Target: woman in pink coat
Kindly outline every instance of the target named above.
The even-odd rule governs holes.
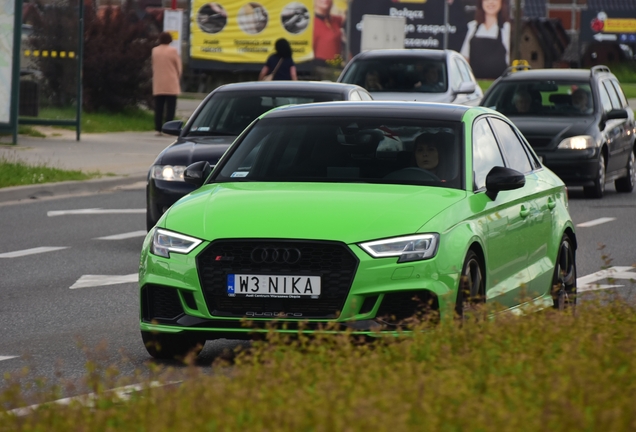
[[[165,122],[173,120],[175,116],[177,95],[180,94],[180,79],[182,71],[182,66],[180,57],[177,50],[169,45],[172,41],[171,35],[167,32],[162,32],[159,36],[159,45],[152,49],[153,92],[155,107],[155,128],[157,136],[162,136],[161,132],[162,126]]]

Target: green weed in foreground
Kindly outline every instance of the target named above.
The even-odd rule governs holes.
[[[85,180],[99,176],[99,173],[85,173],[75,170],[65,170],[49,167],[44,164],[38,165],[30,165],[17,159],[9,159],[0,155],[0,188],[56,182],[79,180]]]
[[[602,305],[587,303],[574,315],[551,312],[522,317],[505,316],[459,326],[445,321],[433,330],[401,338],[387,338],[371,343],[360,343],[348,335],[328,336],[290,341],[275,335],[266,343],[255,343],[249,352],[238,353],[232,365],[220,363],[213,365],[213,375],[191,366],[181,370],[187,377],[181,385],[164,389],[149,389],[124,402],[103,391],[93,407],[48,405],[26,416],[0,414],[0,431],[164,431],[187,430],[218,431],[539,431],[625,431],[636,429],[636,337],[636,315],[633,308],[620,302]],[[21,401],[19,385],[13,384],[0,397],[0,406],[11,407],[29,402]],[[155,372],[151,379],[168,379],[175,370],[170,368]],[[111,370],[103,376],[114,376]]]

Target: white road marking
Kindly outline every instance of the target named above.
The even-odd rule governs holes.
[[[50,211],[47,212],[47,216],[52,217],[66,215],[83,215],[106,214],[133,214],[146,213],[146,209],[105,209],[96,208],[92,209],[82,209],[72,210]]]
[[[144,230],[139,230],[141,231],[137,231],[126,233],[108,236],[103,237],[95,238],[95,240],[119,240],[137,237],[145,237],[148,231]]]
[[[68,248],[69,247],[39,247],[23,250],[5,253],[0,254],[0,258],[13,258],[25,256],[42,253],[60,250]]]
[[[592,274],[577,278],[577,292],[593,291],[614,288],[623,287],[626,285],[606,284],[599,284],[598,282],[606,279],[617,280],[628,280],[633,282],[636,281],[636,268],[631,266],[616,266],[596,272]]]
[[[90,407],[94,406],[94,401],[99,397],[94,393],[76,396],[57,400],[46,403],[33,405],[14,409],[6,412],[9,414],[17,416],[22,416],[27,415],[42,406],[57,405],[66,406],[73,402],[77,402],[86,407]],[[146,385],[140,384],[135,384],[109,390],[104,393],[113,393],[119,401],[125,401],[129,400],[132,394],[148,388],[156,388],[180,383],[182,381],[173,381],[165,383],[161,383],[157,381],[153,381]]]
[[[126,275],[118,275],[114,276],[110,275],[83,275],[68,289],[74,289],[94,287],[128,283],[134,283],[138,282],[138,273]]]
[[[582,223],[575,225],[578,227],[590,227],[610,222],[616,220],[616,218],[610,217],[602,217],[604,218],[600,218]]]
[[[8,360],[10,359],[17,358],[17,356],[0,356],[0,361]]]

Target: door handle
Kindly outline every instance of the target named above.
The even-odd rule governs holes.
[[[529,215],[530,211],[531,210],[527,209],[523,204],[521,207],[520,214],[520,215],[522,218],[526,218]]]
[[[547,205],[550,210],[553,210],[556,206],[556,201],[551,197],[549,197],[548,200]]]

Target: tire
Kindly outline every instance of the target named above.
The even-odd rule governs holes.
[[[558,310],[563,311],[571,309],[573,311],[576,305],[577,284],[577,278],[575,254],[575,250],[572,242],[568,235],[564,234],[561,240],[556,260],[551,289],[553,301],[553,307]]]
[[[632,192],[636,183],[636,170],[635,166],[636,162],[636,157],[633,151],[632,151],[628,160],[626,168],[627,169],[627,173],[626,177],[620,178],[615,181],[615,187],[617,192],[626,193]]]
[[[183,334],[171,334],[147,332],[142,331],[141,336],[147,351],[153,358],[157,359],[168,360],[175,359],[180,360],[192,353],[196,357],[201,351],[205,343],[204,339],[198,338],[191,335]]]
[[[485,303],[485,277],[484,266],[480,258],[473,250],[469,250],[466,257],[463,265],[458,289],[455,309],[457,317],[463,321],[469,319],[471,314],[478,311],[481,304]]]
[[[594,182],[594,186],[584,187],[584,193],[585,197],[599,199],[603,197],[605,189],[606,169],[606,164],[605,157],[601,151],[599,156],[597,168],[597,178]]]

